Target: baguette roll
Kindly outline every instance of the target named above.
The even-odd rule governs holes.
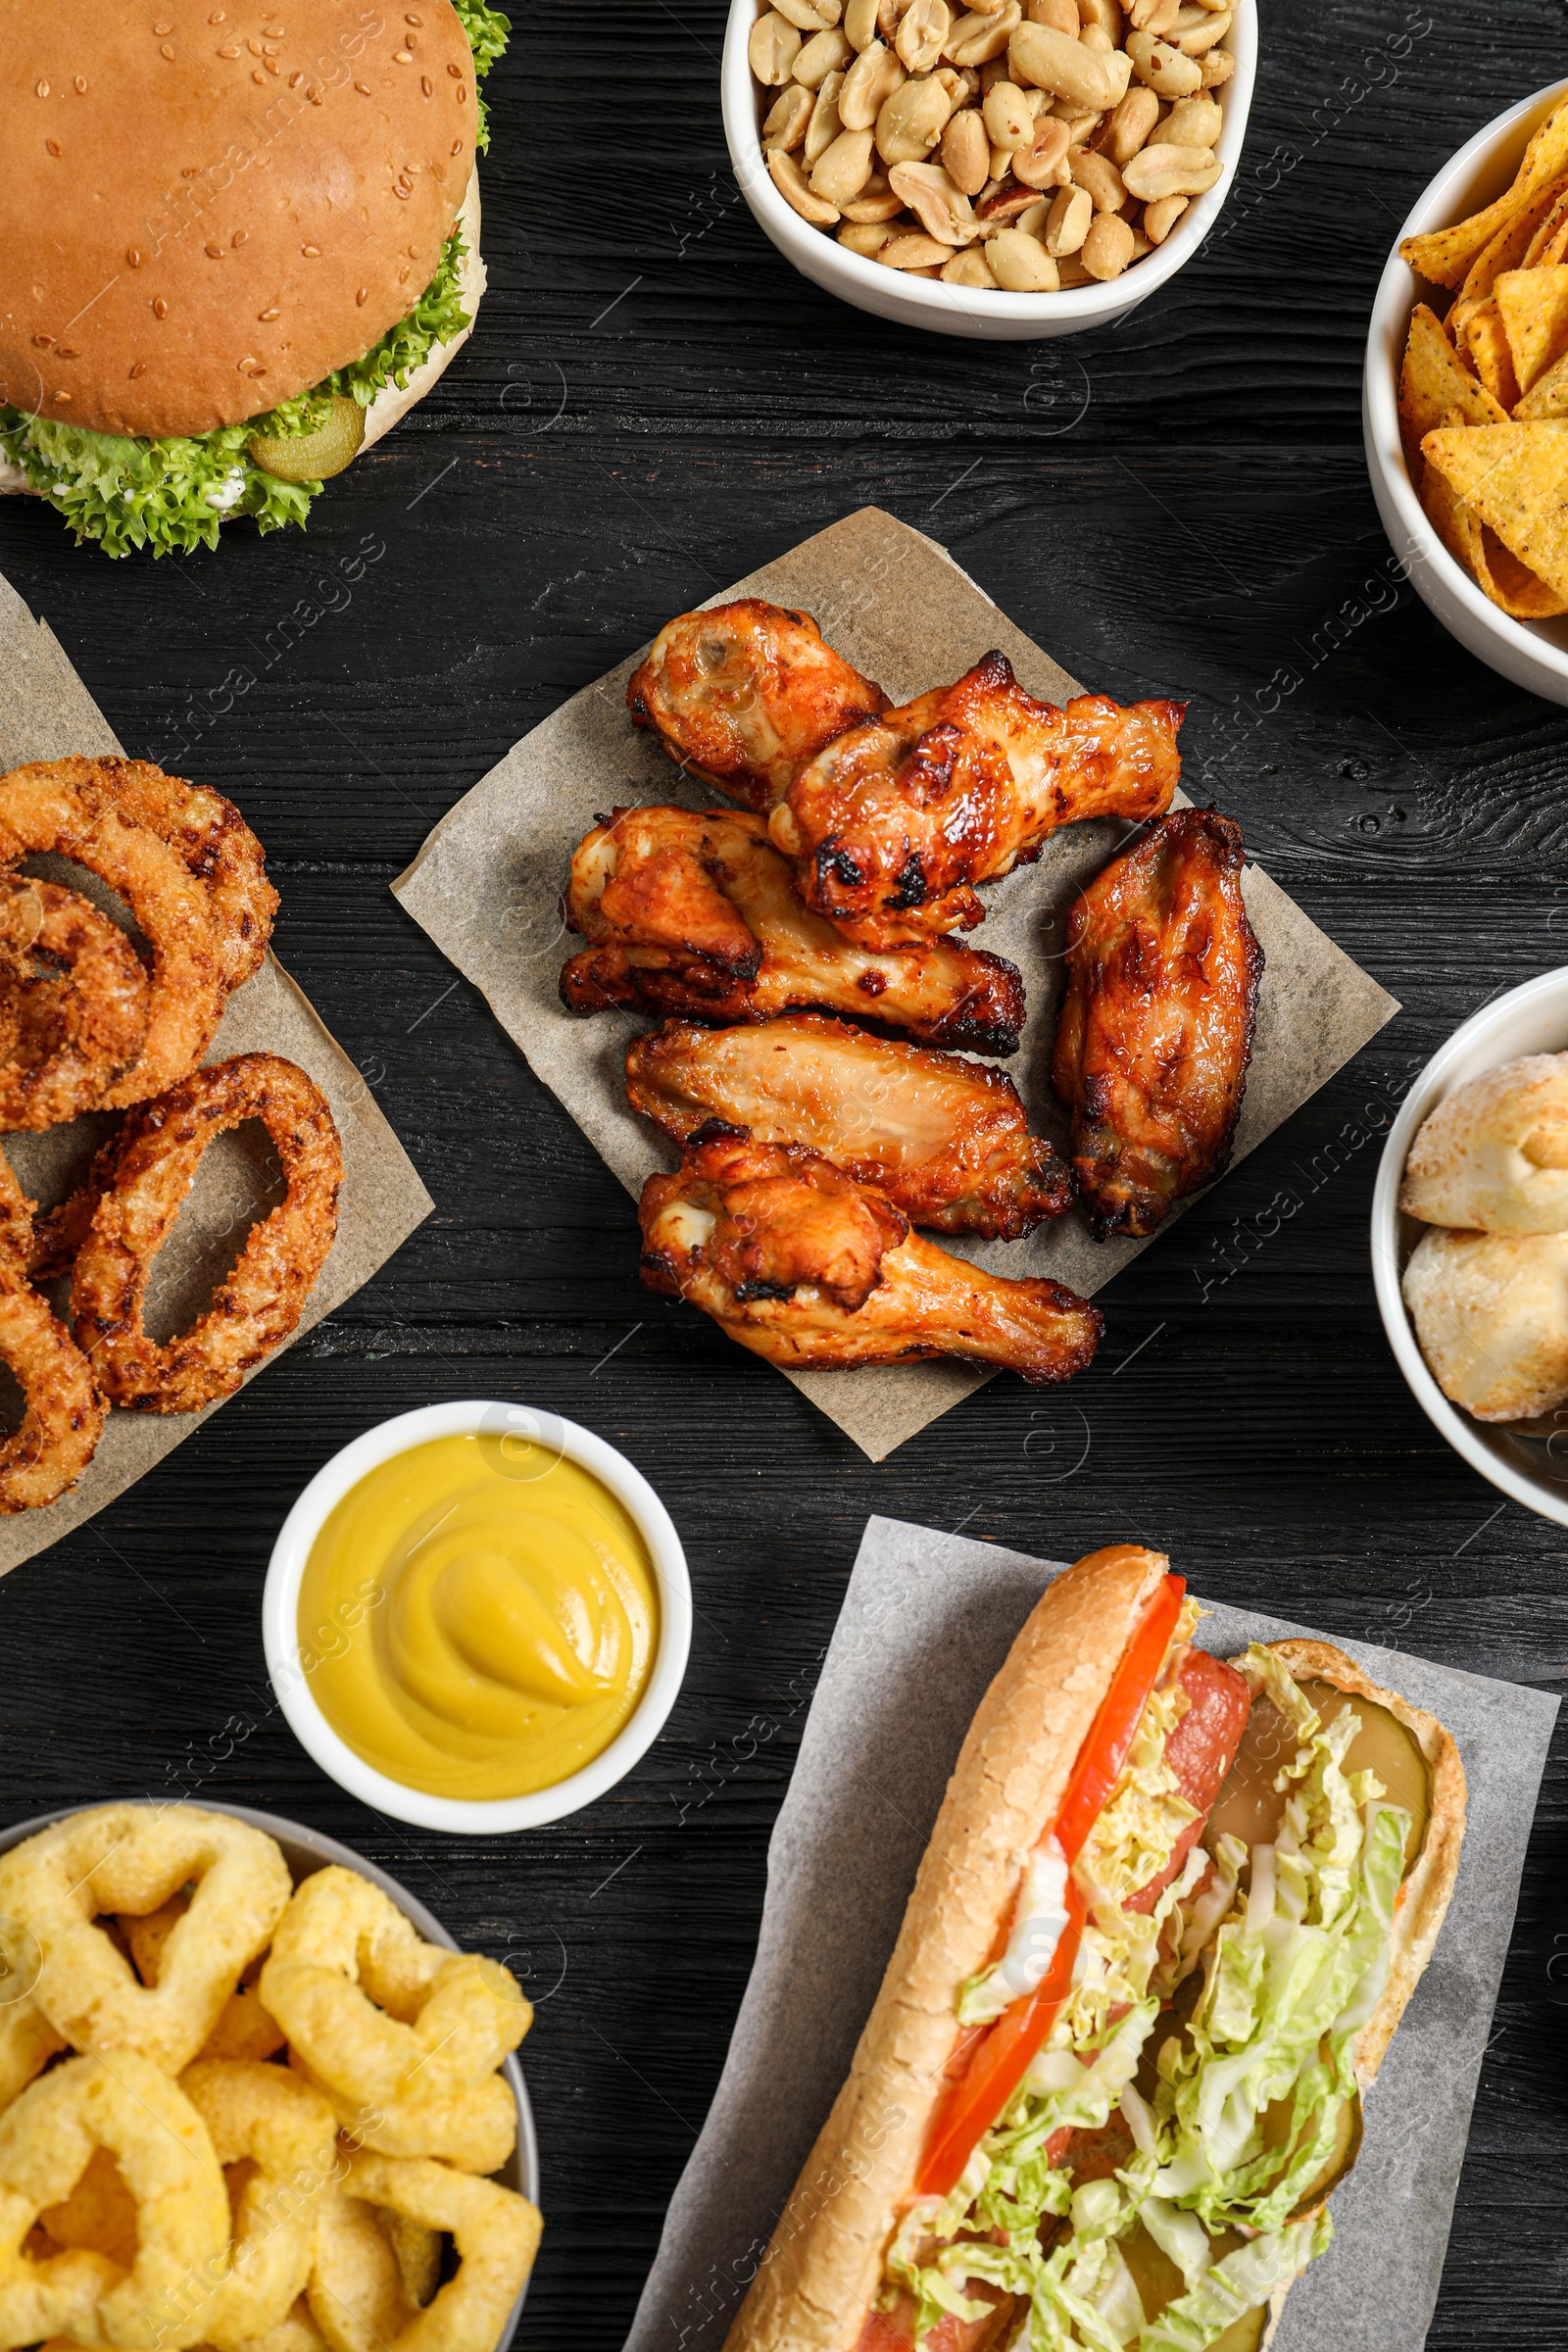
[[[959,1995],[997,1956],[1019,1899],[1020,1860],[1047,1839],[1121,1661],[1170,1565],[1159,1553],[1122,1544],[1090,1555],[1054,1581],[1032,1612],[977,1711],[944,1798],[881,1988],[854,2055],[848,2079],[809,2155],[725,2344],[725,2352],[855,2352],[884,2286],[890,2245],[914,2197],[917,2172],[951,2089],[947,2071],[961,2040]],[[1345,1692],[1393,1718],[1382,1737],[1408,1780],[1424,1776],[1425,1820],[1415,1804],[1421,1841],[1396,1897],[1386,1979],[1352,2048],[1355,2089],[1368,2089],[1436,1939],[1453,1886],[1465,1817],[1465,1780],[1455,1744],[1438,1721],[1372,1683],[1346,1654],[1323,1642],[1291,1640],[1271,1646],[1292,1679]],[[1249,1802],[1266,1809],[1275,1767],[1242,1756],[1214,1810],[1251,1774],[1238,1826]],[[1283,2279],[1246,2328],[1222,2341],[1271,2342],[1290,2281]],[[1015,2322],[997,2333],[982,2331],[987,2352],[1013,2341]],[[1257,1693],[1259,1652],[1235,1662]],[[1290,2218],[1309,2222],[1321,2211],[1339,2165],[1314,2204]],[[1176,1640],[1166,1672],[1184,1653]],[[1150,2052],[1169,2029],[1153,2029]]]

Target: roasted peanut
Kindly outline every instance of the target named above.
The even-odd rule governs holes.
[[[1084,266],[1079,253],[1061,255],[1057,264],[1060,287],[1065,291],[1095,282]]]
[[[923,163],[902,163],[891,168],[888,174],[891,186],[918,218],[927,233],[945,246],[955,248],[970,243],[980,234],[980,224],[967,196],[956,186],[942,167]]]
[[[1021,0],[1002,0],[1002,5],[990,13],[973,12],[962,17],[953,28],[945,48],[945,54],[952,63],[960,68],[978,68],[1003,54],[1022,18]]]
[[[1124,272],[1133,257],[1135,238],[1131,224],[1117,215],[1102,212],[1093,220],[1081,248],[1083,265],[1092,277],[1102,282],[1115,278]]]
[[[1206,54],[1228,31],[1231,22],[1231,11],[1212,12],[1201,6],[1189,5],[1182,8],[1169,32],[1169,37],[1185,56],[1199,58]]]
[[[1159,101],[1152,91],[1140,84],[1130,90],[1114,111],[1100,149],[1118,169],[1122,169],[1147,141],[1159,118]]]
[[[877,117],[874,140],[885,165],[923,161],[939,143],[952,110],[947,91],[934,77],[919,77],[906,80],[885,103]]]
[[[936,66],[951,28],[952,19],[947,0],[911,0],[911,4],[899,24],[895,45],[900,60],[911,74],[928,73]]]
[[[988,164],[989,177],[993,180],[1000,180],[1004,178],[1010,171],[1012,151],[995,147],[988,147]]]
[[[1043,240],[1050,207],[1049,200],[1041,196],[1030,204],[1015,218],[1011,224],[1037,240]]]
[[[1035,135],[1028,149],[1016,151],[1011,158],[1013,176],[1025,185],[1035,188],[1060,182],[1065,174],[1069,143],[1068,126],[1047,116],[1035,124]]]
[[[1034,136],[1034,114],[1021,90],[1008,80],[996,82],[987,94],[982,111],[985,130],[991,144],[1008,152],[1028,144]]]
[[[1090,24],[1097,24],[1109,34],[1115,44],[1120,45],[1122,33],[1122,12],[1117,0],[1077,0],[1081,27],[1087,28]]]
[[[862,223],[846,220],[838,229],[836,242],[866,259],[875,259],[893,232],[886,223]]]
[[[1123,93],[1115,88],[1106,63],[1085,48],[1080,41],[1047,25],[1019,24],[1008,42],[1008,56],[1013,81],[1045,89],[1089,110],[1102,110],[1115,104]]]
[[[1060,30],[1069,37],[1077,38],[1081,28],[1081,20],[1075,0],[1026,0],[1026,21]]]
[[[762,126],[761,141],[764,152],[773,148],[791,151],[800,146],[805,137],[813,107],[813,99],[809,91],[792,83],[783,90],[768,114]]]
[[[1221,86],[1231,78],[1235,69],[1235,59],[1228,51],[1217,47],[1208,51],[1201,61],[1200,86],[1206,91]]]
[[[1134,29],[1148,31],[1156,35],[1164,35],[1174,25],[1181,9],[1182,0],[1130,0],[1129,21]]]
[[[1056,263],[1038,240],[1015,227],[1007,227],[998,232],[986,245],[985,255],[998,285],[1006,290],[1021,292],[1054,292],[1059,286],[1059,273]]]
[[[1159,127],[1160,142],[1191,147],[1213,147],[1217,142],[1223,123],[1223,114],[1219,103],[1201,94],[1196,97],[1177,101]]]
[[[956,187],[971,199],[984,187],[990,174],[990,151],[984,123],[977,110],[970,108],[955,114],[948,122],[942,139],[942,163]]]
[[[951,248],[922,232],[908,231],[891,236],[875,258],[887,267],[905,270],[930,270],[933,274],[952,258]]]
[[[838,209],[831,203],[814,193],[806,180],[795,158],[780,149],[768,152],[767,164],[770,176],[779,191],[798,214],[814,225],[828,227],[840,220]]]
[[[1191,94],[1202,85],[1202,72],[1197,61],[1184,57],[1178,50],[1148,32],[1135,31],[1129,36],[1126,52],[1140,80],[1161,96],[1172,99]]]
[[[813,93],[830,73],[843,71],[853,60],[855,53],[842,32],[831,30],[817,34],[805,43],[795,62],[794,80]]]
[[[753,26],[748,43],[748,55],[753,74],[766,87],[781,87],[791,79],[796,59],[802,46],[801,33],[780,13],[771,10]]]
[[[836,73],[828,75],[819,89],[804,142],[803,158],[807,171],[811,168],[844,127],[839,115],[837,100],[844,76]]]
[[[942,269],[940,274],[944,282],[981,289],[995,290],[997,281],[990,268],[983,248],[973,247],[956,254]]]
[[[974,69],[960,70],[945,63],[934,70],[933,77],[942,83],[949,93],[955,110],[971,105],[979,96],[980,74]]]
[[[813,192],[838,209],[860,193],[872,172],[872,134],[867,131],[842,130],[818,160],[809,173],[809,184]]]
[[[874,170],[858,196],[841,207],[845,220],[858,224],[886,223],[895,220],[904,210],[903,199],[893,192],[884,173]]]
[[[1101,213],[1118,212],[1126,199],[1127,192],[1120,172],[1108,157],[1080,148],[1071,148],[1066,155],[1072,181],[1089,193],[1097,211]]]
[[[872,129],[882,107],[906,78],[905,68],[895,54],[877,40],[860,52],[846,73],[838,98],[839,117],[844,128]]]
[[[1161,141],[1147,146],[1127,164],[1123,175],[1128,193],[1143,203],[1173,195],[1193,196],[1203,192],[1218,180],[1222,168],[1219,157],[1206,148],[1176,146]]]
[[[849,0],[843,20],[843,29],[852,48],[858,54],[878,38],[878,0]]]
[[[1171,195],[1147,204],[1144,209],[1142,226],[1151,245],[1157,246],[1163,243],[1177,220],[1188,208],[1191,199],[1184,195]]]
[[[1102,119],[1101,115],[1093,113],[1085,114],[1066,102],[1058,101],[1048,110],[1050,117],[1063,125],[1067,132],[1069,146],[1088,146],[1093,142]]]
[[[1094,217],[1092,201],[1086,191],[1075,187],[1061,188],[1051,204],[1047,219],[1045,241],[1046,251],[1054,257],[1077,253],[1082,247]]]
[[[1082,45],[1097,57],[1107,58],[1115,53],[1115,44],[1104,30],[1097,24],[1091,24],[1083,27],[1079,35]]]
[[[770,0],[775,11],[808,35],[838,25],[842,12],[842,0]]]

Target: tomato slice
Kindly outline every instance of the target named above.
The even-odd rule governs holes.
[[[916,2176],[915,2194],[946,2196],[954,2189],[978,2140],[1004,2111],[1069,1994],[1085,1917],[1085,1902],[1071,1877],[1067,1886],[1067,1923],[1047,1973],[1035,1992],[1020,1999],[971,2041],[963,2070],[939,2114]],[[1118,1667],[1078,1760],[1054,1823],[1040,1843],[1054,1837],[1069,1866],[1075,1861],[1121,1770],[1165,1657],[1185,1594],[1185,1579],[1169,1574],[1151,1599]]]

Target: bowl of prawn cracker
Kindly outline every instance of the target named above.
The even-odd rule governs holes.
[[[532,2010],[505,1966],[459,1949],[439,1923],[383,1871],[313,1832],[262,1812],[144,1799],[55,1813],[0,1833],[0,2350],[35,2343],[213,2348],[213,2352],[503,2352],[515,2328],[540,2234],[537,2152],[516,2051]]]
[[[1556,703],[1568,703],[1568,82],[1558,82],[1523,101],[1474,137],[1433,181],[1411,214],[1379,287],[1370,327],[1363,392],[1363,431],[1373,489],[1384,524],[1423,600],[1451,634],[1497,672]]]

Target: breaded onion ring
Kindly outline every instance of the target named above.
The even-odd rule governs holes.
[[[451,2232],[459,2260],[458,2275],[438,2290],[430,2305],[398,2328],[386,2309],[375,2310],[334,2292],[338,2233],[323,2225],[311,2290],[311,2308],[333,2352],[490,2352],[532,2268],[543,2226],[537,2209],[527,2200],[492,2181],[453,2172],[441,2164],[423,2160],[402,2161],[361,2152],[352,2157],[343,2186],[344,2199],[399,2213],[428,2229]]]
[[[273,1838],[247,1823],[186,1804],[163,1806],[125,1801],[97,1807],[55,1823],[0,1857],[0,1915],[31,1933],[42,1956],[32,2000],[61,2034],[81,2050],[139,2053],[172,2074],[189,2064],[207,2040],[240,1973],[266,1946],[292,1891],[288,1869]],[[143,1987],[122,1952],[96,1921],[103,1913],[153,1911],[192,1879],[197,1883],[188,1910],[169,1936],[156,1987]]]
[[[0,777],[0,866],[13,866],[24,856],[57,851],[89,868],[126,903],[152,947],[154,959],[147,1035],[134,1063],[100,1100],[99,1108],[141,1102],[196,1067],[216,1032],[225,1003],[222,970],[210,896],[170,845],[122,808],[110,805],[95,777],[101,763],[83,759],[26,764]]]
[[[75,784],[85,803],[101,809],[117,808],[165,840],[208,893],[211,900],[223,987],[231,993],[254,974],[264,958],[278,899],[266,877],[264,849],[236,807],[221,794],[140,761],[101,759],[71,763],[82,771]]]
[[[134,1061],[147,1034],[149,982],[129,940],[109,918],[75,893],[56,884],[14,875],[0,878],[0,1009],[5,1035],[0,1060],[0,1129],[39,1131],[71,1119],[98,1103],[116,1077]]]
[[[243,1376],[294,1330],[334,1239],[342,1165],[340,1141],[326,1099],[304,1070],[277,1055],[251,1054],[200,1070],[130,1116],[119,1141],[110,1176],[72,1270],[72,1314],[77,1344],[88,1352],[105,1393],[114,1402],[159,1412],[192,1412],[239,1389]],[[143,1309],[151,1264],[195,1178],[202,1155],[215,1136],[251,1118],[263,1120],[277,1152],[288,1187],[285,1200],[251,1228],[243,1253],[205,1315],[184,1335],[160,1348],[144,1332]]]
[[[14,1514],[50,1503],[74,1483],[90,1461],[103,1431],[106,1412],[90,1366],[45,1299],[27,1286],[25,1271],[32,1246],[31,1209],[4,1154],[0,1152],[0,1356],[23,1389],[25,1407],[20,1428],[0,1442],[0,1514]],[[8,1914],[0,1898],[0,1918]]]

